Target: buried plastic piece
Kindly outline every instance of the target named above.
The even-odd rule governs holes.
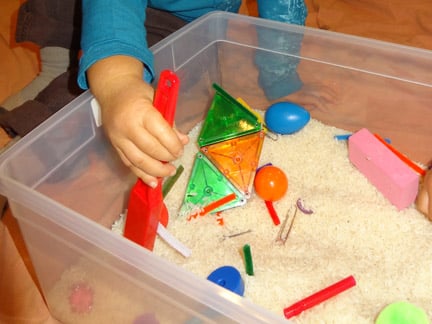
[[[375,324],[428,324],[430,323],[426,312],[422,309],[408,302],[400,301],[387,305],[380,313],[375,320]]]
[[[244,282],[238,270],[232,266],[223,266],[218,268],[211,273],[207,278],[210,281],[215,283],[220,286],[225,288],[243,297],[245,288],[244,286]]]

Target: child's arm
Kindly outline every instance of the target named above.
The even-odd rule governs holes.
[[[101,107],[102,122],[105,132],[124,163],[139,177],[146,183],[150,185],[157,185],[156,177],[164,177],[175,173],[175,168],[168,163],[164,164],[159,161],[172,161],[181,155],[184,145],[187,141],[187,137],[173,130],[157,110],[153,106],[153,89],[149,83],[154,79],[153,62],[153,56],[147,45],[144,24],[146,17],[147,0],[130,1],[110,0],[83,0],[83,19],[81,43],[83,54],[80,61],[80,69],[78,79],[80,86],[85,89],[89,87]]]
[[[119,55],[103,59],[92,65],[87,72],[87,76],[92,92],[97,99],[101,107],[102,121],[106,133],[112,144],[119,154],[123,162],[139,177],[146,183],[150,185],[156,184],[156,177],[163,177],[175,174],[176,168],[170,164],[165,164],[159,161],[172,161],[178,158],[183,152],[183,147],[188,141],[187,136],[179,133],[171,127],[153,105],[153,89],[147,82],[142,79],[143,67],[142,62],[132,57]]]

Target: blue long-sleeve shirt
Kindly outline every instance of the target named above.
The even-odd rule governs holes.
[[[151,81],[154,76],[152,54],[148,48],[144,24],[146,17],[146,8],[149,7],[169,12],[187,21],[191,21],[211,11],[218,10],[237,12],[242,0],[83,0],[83,21],[81,43],[83,54],[81,58],[78,79],[78,84],[84,89],[88,88],[86,72],[89,67],[100,59],[115,55],[126,55],[134,57],[142,61],[145,67],[145,73],[144,77],[146,81]]]

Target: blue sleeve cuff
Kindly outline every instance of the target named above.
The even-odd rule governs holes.
[[[101,44],[96,44],[85,52],[80,61],[78,77],[78,84],[83,89],[87,89],[89,88],[87,80],[86,73],[89,67],[101,59],[116,55],[124,55],[133,57],[143,62],[145,68],[144,71],[143,79],[149,83],[153,81],[154,75],[153,63],[154,61],[152,52],[146,48],[140,48],[131,46],[128,44],[121,43],[116,41],[111,41]]]
[[[147,45],[144,24],[146,17],[147,0],[82,0],[83,21],[82,26],[81,45],[83,52],[83,56],[81,57],[78,78],[78,83],[81,88],[85,89],[89,88],[86,75],[88,68],[101,59],[116,55],[125,55],[134,57],[141,61],[145,66],[143,78],[147,81],[151,81],[154,75],[153,66],[153,56]]]

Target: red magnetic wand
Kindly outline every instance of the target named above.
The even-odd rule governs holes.
[[[168,211],[163,201],[162,190],[162,179],[159,178],[156,188],[152,188],[139,179],[133,187],[130,194],[124,232],[124,236],[149,250],[153,250],[155,240],[159,223],[166,227],[168,220]],[[168,69],[161,72],[153,103],[154,107],[157,108],[169,124],[173,125],[180,82],[176,74]]]

